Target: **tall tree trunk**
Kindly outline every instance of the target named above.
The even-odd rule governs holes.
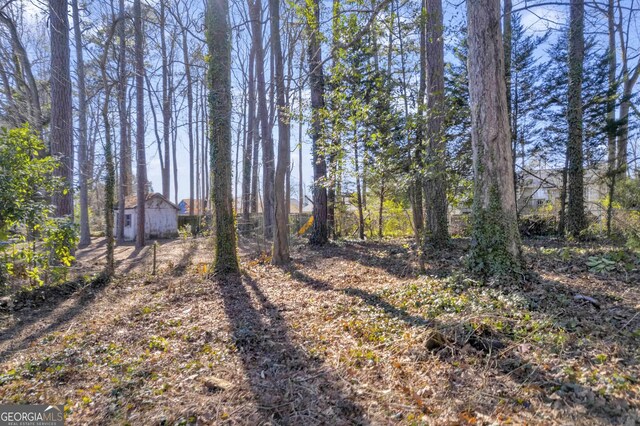
[[[234,173],[234,191],[233,204],[234,210],[237,215],[238,188],[239,173],[239,157],[240,149],[244,150],[246,149],[247,135],[247,122],[246,118],[247,114],[247,81],[242,89],[243,90],[243,94],[241,98],[242,108],[241,116],[238,122],[236,137],[236,143],[235,156],[234,169],[237,173]]]
[[[196,72],[196,78],[194,79],[195,87],[194,107],[195,109],[194,113],[195,123],[193,124],[194,128],[194,137],[195,159],[195,167],[194,171],[195,177],[195,195],[194,197],[197,203],[197,214],[198,216],[202,215],[202,209],[203,207],[200,195],[200,154],[199,131],[200,127],[198,121],[200,104],[198,94],[198,87],[199,79]],[[247,104],[243,98],[242,104]],[[237,177],[236,179],[236,193],[237,191]],[[235,197],[234,199],[234,211],[235,209]],[[235,167],[237,168],[237,158],[236,163]],[[238,144],[239,142],[239,135],[238,136]]]
[[[568,158],[568,192],[567,230],[573,236],[577,238],[586,227],[586,221],[584,207],[584,180],[583,157],[583,122],[582,99],[583,70],[584,56],[584,0],[571,0],[570,13],[569,64],[568,108],[567,113],[569,129],[569,134],[567,154]]]
[[[222,275],[239,272],[239,266],[237,258],[236,231],[232,202],[231,137],[231,30],[229,24],[229,7],[228,0],[208,0],[206,19],[207,35],[207,42],[209,49],[209,68],[208,83],[210,92],[209,97],[211,128],[211,151],[212,193],[214,224],[214,273]]]
[[[104,131],[105,143],[104,148],[106,173],[105,186],[105,226],[106,248],[106,256],[105,275],[110,278],[114,272],[114,217],[113,219],[115,205],[114,201],[115,189],[115,169],[111,135],[111,128],[109,116],[111,85],[107,77],[106,64],[108,54],[108,50],[112,40],[115,28],[113,26],[107,37],[100,63],[100,67],[103,87],[105,92],[104,103],[102,107],[102,113],[104,124]]]
[[[335,238],[336,217],[335,213],[336,201],[336,182],[338,154],[341,145],[339,132],[333,131],[331,138],[331,148],[328,157],[328,169],[327,206],[327,219],[328,233],[330,238]],[[332,5],[332,45],[333,49],[337,49],[340,35],[338,29],[341,10],[340,0],[333,0]],[[335,72],[338,64],[337,57],[340,55],[334,54],[332,60],[332,68],[331,73]]]
[[[325,184],[327,167],[322,147],[323,135],[323,111],[325,106],[323,65],[320,38],[320,13],[319,0],[313,0],[307,5],[310,9],[306,15],[309,41],[308,48],[309,76],[310,83],[312,118],[311,122],[312,156],[314,174],[313,195],[313,214],[314,220],[310,243],[314,245],[325,245],[328,241],[327,210],[327,192]]]
[[[88,149],[87,126],[87,110],[85,76],[81,25],[78,4],[78,0],[72,0],[72,8],[74,27],[74,34],[76,49],[76,64],[78,91],[78,135],[79,157],[78,161],[79,165],[80,215],[80,238],[79,245],[86,246],[90,244],[91,240],[89,224],[88,199],[88,186],[92,171],[89,167],[90,166],[87,153]]]
[[[163,167],[161,171],[162,175],[162,194],[168,201],[170,198],[170,136],[171,114],[172,114],[169,84],[169,61],[165,35],[166,29],[166,0],[160,0],[160,14],[159,25],[161,46],[162,68],[162,104],[163,126],[163,133],[162,137],[164,148],[164,156]]]
[[[379,213],[378,232],[378,236],[381,240],[383,237],[383,228],[384,230],[383,221],[384,198],[385,192],[385,186],[384,177],[383,175],[380,189],[379,200]]]
[[[144,113],[144,71],[143,35],[141,5],[141,0],[134,0],[134,27],[135,35],[136,101],[136,151],[137,173],[137,217],[136,248],[144,247],[145,243],[145,223],[146,217],[145,206],[147,187],[146,167]]]
[[[298,84],[298,103],[299,108],[298,115],[298,158],[299,162],[298,167],[298,177],[299,175],[298,189],[299,195],[298,205],[299,223],[300,221],[304,205],[304,195],[303,172],[302,160],[303,156],[302,151],[302,137],[303,117],[302,84]],[[304,61],[304,51],[301,51],[301,54],[299,68],[299,78],[301,79],[303,75]],[[297,225],[302,226],[302,222]]]
[[[611,225],[613,213],[613,206],[615,194],[616,174],[616,136],[617,132],[616,117],[616,101],[617,83],[616,78],[617,62],[615,32],[614,0],[608,0],[608,6],[606,12],[608,27],[608,48],[607,52],[608,68],[607,117],[606,115],[607,129],[608,163],[608,196],[609,200],[607,208],[606,224],[607,230],[607,235],[611,236]]]
[[[119,42],[118,65],[118,81],[117,94],[119,118],[120,142],[119,157],[119,184],[118,197],[117,238],[119,243],[124,242],[125,210],[125,200],[126,196],[130,195],[130,188],[132,180],[131,161],[131,148],[128,133],[129,121],[126,104],[126,96],[128,77],[126,73],[126,36],[125,32],[126,28],[124,0],[119,0],[119,15],[118,32]]]
[[[194,191],[194,169],[195,165],[194,150],[193,121],[193,84],[191,72],[191,61],[189,53],[187,29],[180,21],[182,36],[182,47],[186,82],[187,102],[187,122],[188,126],[189,160],[189,215],[194,215],[195,192]]]
[[[259,211],[258,199],[259,173],[259,151],[260,145],[259,143],[260,137],[257,125],[259,120],[256,116],[254,119],[254,139],[252,161],[252,170],[251,193],[251,212],[256,215]]]
[[[517,176],[515,168],[516,166],[516,142],[517,138],[516,131],[516,127],[514,123],[512,107],[512,25],[512,0],[504,0],[503,29],[503,39],[505,62],[505,75],[507,102],[507,107],[509,119],[509,124],[511,132],[511,138],[514,173],[514,179],[513,183],[514,187],[514,195],[516,198],[516,206],[517,204]]]
[[[426,70],[426,55],[427,13],[428,15],[426,0],[423,0],[419,23],[420,29],[419,56],[420,61],[416,124],[415,141],[415,150],[414,154],[415,166],[417,170],[414,174],[410,188],[411,195],[415,237],[418,245],[420,248],[423,237],[424,227],[423,182],[422,176],[424,165],[424,146],[425,124],[424,118],[425,114]]]
[[[519,233],[517,225],[510,137],[507,108],[504,57],[500,25],[500,0],[476,0],[467,2],[468,39],[469,51],[469,84],[472,127],[472,138],[474,173],[474,197],[472,219],[472,241],[468,265],[473,272],[486,276],[512,276],[522,268]]]
[[[62,178],[65,191],[61,194],[54,194],[52,200],[56,210],[56,217],[67,217],[73,222],[73,170],[74,166],[73,147],[72,114],[72,91],[70,75],[70,52],[69,39],[68,4],[66,0],[49,0],[51,34],[50,38],[51,50],[51,102],[55,107],[51,109],[51,154],[58,157],[60,166],[54,171],[54,175]]]
[[[442,4],[441,0],[426,0],[427,15],[425,49],[426,53],[427,127],[427,171],[424,183],[424,192],[426,200],[426,215],[429,238],[425,240],[437,248],[444,246],[449,242],[446,190],[446,141],[444,133],[445,106],[444,91],[444,58],[443,17]]]
[[[274,160],[273,143],[270,128],[269,112],[267,106],[267,97],[264,66],[265,60],[264,48],[262,38],[261,10],[262,10],[261,0],[255,0],[253,3],[249,0],[250,17],[252,22],[252,35],[256,53],[256,69],[258,100],[258,114],[261,130],[261,136],[263,156],[263,183],[262,188],[264,228],[264,238],[271,239],[273,235],[273,229],[275,217],[274,202]]]
[[[172,155],[172,159],[174,187],[174,199],[176,206],[179,202],[178,197],[178,185],[179,181],[178,177],[177,156],[177,136],[178,130],[177,121],[172,113],[171,120],[171,133]],[[169,98],[172,105],[172,111],[178,111],[177,104],[177,100],[172,89],[170,89],[170,94]],[[173,86],[173,66],[172,63],[169,67],[169,82],[170,88],[174,87]]]
[[[275,229],[272,256],[272,263],[278,265],[288,263],[290,259],[289,248],[287,200],[286,199],[286,178],[290,162],[290,141],[289,112],[285,93],[284,66],[280,34],[280,0],[269,0],[271,31],[271,49],[273,53],[278,124],[278,159],[275,174]]]
[[[254,73],[255,63],[255,50],[252,45],[249,58],[248,83],[248,108],[246,144],[243,158],[242,181],[242,204],[243,222],[248,223],[250,219],[251,199],[251,171],[253,156],[253,149],[254,139],[256,131],[255,126],[255,106],[256,102],[255,95],[255,77]]]
[[[562,236],[565,235],[566,229],[566,215],[567,195],[567,191],[568,171],[567,173],[568,165],[568,158],[565,154],[565,162],[564,167],[562,170],[562,182],[560,198],[560,206],[558,226],[558,234]]]
[[[354,129],[354,165],[355,169],[356,189],[357,202],[358,218],[358,234],[360,239],[364,241],[364,221],[363,204],[361,182],[359,159],[359,149],[358,144],[357,129]]]
[[[203,71],[202,80],[200,81],[201,99],[202,106],[201,111],[201,123],[202,129],[201,133],[202,155],[202,162],[201,166],[203,179],[202,190],[202,197],[204,204],[205,214],[209,207],[208,190],[210,178],[207,167],[208,163],[207,159],[208,157],[208,142],[207,131],[208,133],[207,116],[206,112],[207,110],[206,81],[206,63]]]
[[[503,29],[503,39],[505,63],[505,79],[506,85],[507,107],[509,118],[509,123],[511,126],[511,104],[512,100],[511,95],[511,88],[512,84],[511,71],[512,43],[512,0],[504,0]]]

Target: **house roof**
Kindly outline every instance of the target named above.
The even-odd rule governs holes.
[[[194,199],[193,202],[193,211],[194,215],[201,215],[205,213],[206,200],[202,199]],[[182,199],[179,204],[185,206],[185,209],[188,214],[189,211],[190,199]]]
[[[146,197],[146,202],[154,198],[159,198],[168,203],[172,207],[177,210],[180,210],[177,206],[166,198],[160,193],[149,193]],[[137,207],[137,195],[132,195],[125,198],[125,209],[133,209]],[[116,208],[117,210],[117,205]]]

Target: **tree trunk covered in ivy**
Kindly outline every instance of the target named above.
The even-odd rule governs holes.
[[[583,125],[582,92],[584,56],[584,0],[571,0],[570,13],[569,58],[568,107],[567,111],[569,134],[567,150],[568,168],[568,206],[566,219],[567,231],[576,238],[586,227],[586,221],[584,207],[584,180],[583,157]]]
[[[105,42],[100,64],[100,68],[104,93],[104,102],[102,108],[102,115],[104,123],[105,141],[104,150],[106,174],[105,183],[105,226],[106,248],[106,256],[105,275],[111,277],[114,272],[114,212],[115,204],[114,200],[115,192],[115,168],[112,143],[111,130],[111,125],[109,115],[111,85],[107,75],[107,68],[106,63],[108,55],[108,50],[114,34],[115,26],[115,22],[107,36],[107,41]]]
[[[285,97],[285,91],[284,66],[280,35],[280,0],[269,0],[269,6],[271,18],[271,44],[274,66],[276,93],[276,100],[278,123],[278,158],[275,176],[275,228],[272,257],[273,264],[284,264],[290,261],[289,250],[288,221],[286,178],[290,162],[290,139],[289,112]]]
[[[444,51],[443,28],[443,13],[441,0],[426,0],[426,37],[425,42],[426,64],[426,93],[427,97],[426,108],[427,114],[426,137],[427,141],[426,148],[426,174],[424,182],[424,190],[426,205],[426,222],[429,236],[424,241],[438,248],[448,244],[448,226],[446,190],[446,142],[444,134],[445,103],[444,94]]]
[[[516,208],[513,181],[513,169],[507,106],[503,47],[501,35],[499,0],[478,0],[467,2],[469,61],[469,83],[471,114],[474,175],[474,196],[472,218],[472,243],[468,261],[470,270],[483,276],[511,276],[522,268],[520,241],[516,218]]]
[[[72,91],[70,75],[70,56],[69,37],[68,4],[66,0],[49,0],[51,34],[50,38],[51,50],[51,102],[54,107],[51,110],[50,149],[52,155],[58,157],[60,165],[53,173],[64,181],[64,192],[60,194],[54,194],[52,201],[56,209],[56,217],[68,217],[73,221],[73,167],[74,169],[72,118]]]
[[[312,149],[312,157],[314,174],[313,197],[313,216],[314,220],[310,243],[316,245],[322,245],[328,242],[327,209],[327,202],[326,177],[327,167],[322,147],[323,131],[323,120],[322,116],[325,105],[324,98],[324,80],[319,29],[320,17],[319,0],[312,0],[309,4],[306,16],[309,41],[308,50],[309,74],[311,97],[312,120],[311,125]]]
[[[208,69],[210,120],[212,188],[211,192],[213,208],[214,230],[214,245],[215,253],[213,271],[217,274],[235,273],[239,271],[236,242],[236,233],[232,198],[231,129],[231,30],[228,20],[229,7],[228,0],[208,0],[206,20],[207,30],[207,42],[209,50]]]

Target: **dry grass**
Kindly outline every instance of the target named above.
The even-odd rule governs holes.
[[[38,311],[3,312],[3,333],[0,339],[0,400],[6,403],[65,403],[69,424],[507,424],[639,424],[640,358],[639,277],[637,259],[627,252],[617,263],[618,270],[607,274],[591,274],[585,264],[586,257],[607,252],[620,255],[615,248],[577,245],[565,249],[549,241],[528,244],[527,256],[538,276],[523,285],[481,285],[458,274],[465,243],[457,240],[449,251],[431,255],[425,274],[419,275],[406,242],[368,243],[351,242],[316,250],[297,245],[290,269],[275,268],[247,247],[243,252],[243,275],[222,281],[197,273],[195,265],[207,261],[210,249],[204,240],[169,242],[158,249],[159,275],[151,276],[150,251],[135,253],[132,247],[119,249],[119,277],[107,286],[91,286],[43,305]],[[99,246],[79,254],[78,273],[89,273],[101,264]],[[597,299],[600,309],[574,298],[577,293]]]

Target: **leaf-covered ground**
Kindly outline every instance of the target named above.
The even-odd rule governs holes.
[[[206,240],[170,242],[159,247],[159,275],[151,276],[151,250],[121,252],[120,277],[109,283],[94,282],[34,303],[0,311],[0,400],[4,403],[65,403],[68,424],[438,424],[640,424],[640,264],[636,255],[611,247],[576,245],[565,247],[546,239],[527,243],[526,254],[534,274],[520,285],[482,285],[459,274],[466,241],[454,241],[450,251],[429,254],[425,274],[419,274],[408,242],[348,242],[316,250],[302,245],[295,249],[291,268],[275,268],[246,248],[243,253],[243,275],[222,281],[201,273],[210,249]],[[80,268],[87,273],[104,261],[97,246],[80,253]],[[603,257],[615,263],[607,271],[595,272]]]

